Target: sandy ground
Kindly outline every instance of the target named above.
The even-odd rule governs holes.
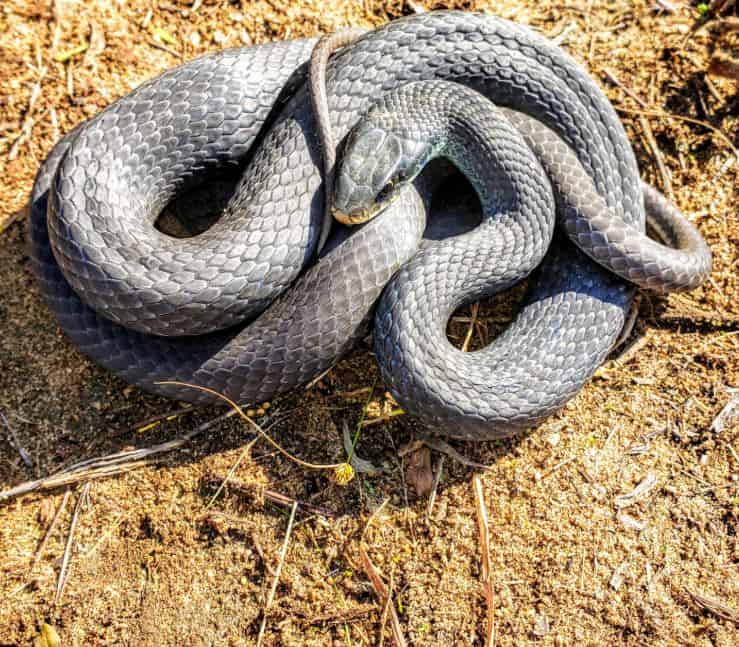
[[[697,8],[672,0],[673,12],[654,9],[658,2],[505,2],[457,2],[458,8],[481,8],[535,27],[556,38],[589,70],[621,111],[645,178],[673,194],[677,203],[700,228],[714,251],[712,282],[688,295],[659,298],[645,294],[634,335],[639,350],[611,361],[562,412],[523,439],[480,445],[454,443],[461,455],[492,467],[481,472],[446,457],[434,505],[409,486],[401,447],[418,436],[413,421],[401,416],[362,428],[356,452],[384,470],[338,486],[329,473],[300,467],[260,440],[234,418],[220,422],[156,464],[92,483],[83,498],[82,483],[0,502],[0,645],[29,645],[47,622],[67,645],[255,644],[287,529],[289,508],[261,496],[264,488],[321,508],[299,507],[267,622],[264,645],[374,644],[393,641],[359,555],[362,546],[392,591],[401,630],[410,645],[481,643],[485,630],[485,606],[472,476],[479,472],[488,512],[496,644],[736,645],[739,641],[738,446],[736,421],[715,432],[710,425],[739,387],[738,195],[739,100],[736,84],[704,74],[713,44],[706,30],[691,35]],[[371,26],[424,6],[424,2],[201,1],[7,0],[0,7],[0,345],[0,410],[8,421],[0,427],[0,490],[48,474],[81,460],[175,438],[222,414],[218,409],[179,412],[176,418],[149,424],[147,420],[179,405],[146,395],[95,368],[64,339],[36,292],[24,246],[24,206],[36,167],[59,135],[148,78],[200,53],[225,47],[331,31],[345,25]],[[341,425],[356,427],[365,406],[371,423],[393,408],[376,376],[370,346],[362,346],[313,387],[276,401],[260,420],[274,422],[270,433],[290,451],[311,462],[342,462]],[[474,344],[489,337],[503,315],[495,304],[485,304],[472,331]],[[64,591],[56,591],[73,513],[79,507]],[[450,325],[450,335],[464,339],[470,317],[467,309]],[[34,567],[34,556],[68,490],[68,500]],[[648,491],[634,502],[620,497],[641,483]]]

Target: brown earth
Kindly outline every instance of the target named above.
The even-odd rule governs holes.
[[[462,455],[492,467],[481,476],[489,518],[496,644],[737,645],[739,600],[739,463],[736,420],[715,432],[710,424],[739,388],[738,194],[739,99],[736,83],[705,75],[712,46],[708,29],[691,33],[699,11],[683,1],[457,2],[458,8],[480,8],[532,26],[561,42],[595,77],[621,112],[646,178],[667,191],[702,231],[715,254],[712,282],[688,295],[659,298],[645,294],[633,339],[642,345],[637,352],[609,363],[562,412],[523,439],[487,444],[453,444]],[[156,464],[92,483],[74,531],[67,586],[57,600],[56,589],[73,511],[83,486],[77,483],[34,569],[30,565],[65,489],[35,493],[0,504],[0,645],[30,645],[44,621],[56,629],[64,645],[254,644],[286,531],[289,508],[260,497],[262,487],[332,511],[331,515],[299,507],[266,628],[265,645],[378,644],[383,609],[359,560],[360,542],[388,584],[406,641],[419,645],[482,643],[486,620],[471,469],[446,456],[433,509],[405,480],[407,456],[397,452],[420,432],[409,418],[398,416],[361,429],[356,452],[385,470],[339,486],[328,472],[307,469],[280,455],[262,439],[245,451],[252,432],[234,418],[217,424]],[[209,408],[151,425],[142,422],[178,405],[139,392],[93,366],[65,340],[36,291],[24,247],[24,206],[36,167],[59,135],[153,75],[206,50],[331,31],[345,25],[375,25],[420,7],[441,8],[442,2],[195,1],[5,0],[0,8],[0,325],[0,409],[9,423],[0,431],[0,489],[51,473],[80,460],[177,437],[221,413]],[[270,434],[305,461],[343,462],[342,425],[355,429],[369,395],[369,421],[393,409],[377,379],[370,346],[364,345],[314,386],[275,402],[261,419],[276,421]],[[489,303],[480,309],[472,341],[488,338],[503,315]],[[618,498],[645,480],[654,485],[645,498],[622,510]],[[469,326],[469,310],[450,325],[450,334],[461,341]],[[17,448],[26,448],[32,467],[26,467]],[[362,537],[371,514],[388,498]],[[218,491],[230,469],[231,481]]]

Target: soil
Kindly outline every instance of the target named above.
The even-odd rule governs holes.
[[[715,256],[711,282],[689,294],[662,298],[645,293],[631,341],[638,348],[611,359],[565,408],[527,436],[491,444],[451,443],[460,454],[490,469],[473,469],[445,455],[433,505],[406,480],[406,466],[419,458],[400,450],[422,433],[417,423],[396,411],[378,378],[370,344],[363,344],[316,384],[290,394],[253,415],[286,450],[313,464],[344,462],[342,427],[360,428],[356,453],[383,470],[340,485],[330,470],[308,470],[278,452],[251,429],[236,417],[221,421],[155,463],[110,478],[69,485],[71,495],[34,566],[34,556],[68,488],[41,491],[0,503],[0,645],[30,645],[47,623],[66,645],[255,644],[287,531],[290,506],[277,503],[266,490],[300,501],[265,626],[264,645],[390,644],[390,624],[359,558],[362,546],[391,590],[402,634],[410,645],[482,644],[486,610],[472,476],[479,472],[488,513],[496,645],[735,645],[739,643],[739,427],[729,419],[720,431],[711,425],[739,388],[739,155],[739,96],[736,83],[705,74],[712,47],[710,30],[694,30],[700,9],[684,1],[403,2],[283,0],[229,1],[4,0],[0,11],[0,413],[0,491],[86,459],[173,439],[222,414],[219,408],[195,410],[140,392],[92,365],[66,341],[36,290],[25,248],[25,205],[37,166],[59,136],[135,86],[185,59],[220,48],[328,32],[347,25],[370,27],[421,8],[477,8],[530,25],[560,42],[594,77],[620,111],[646,179],[666,191],[704,234]],[[472,344],[484,343],[509,316],[500,301],[481,305],[472,328]],[[450,323],[450,337],[462,344],[473,318],[467,308]],[[65,588],[58,594],[58,581],[76,507]],[[641,483],[645,495],[623,498]],[[148,420],[172,410],[176,414],[156,423]],[[442,454],[432,450],[431,463],[438,467]]]

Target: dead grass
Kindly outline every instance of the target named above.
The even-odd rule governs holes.
[[[739,387],[739,228],[738,197],[739,100],[736,83],[705,74],[713,48],[709,29],[690,35],[697,11],[683,1],[458,2],[462,8],[480,7],[535,27],[556,38],[588,68],[621,112],[646,178],[671,193],[708,239],[716,259],[711,283],[687,296],[644,297],[634,334],[639,350],[620,363],[611,363],[561,412],[525,439],[477,446],[454,443],[461,455],[492,468],[479,476],[489,524],[495,644],[736,645],[739,602],[739,464],[736,419],[710,430]],[[276,584],[264,631],[264,644],[376,644],[392,614],[409,645],[482,643],[486,630],[486,604],[471,469],[448,457],[431,506],[406,486],[399,449],[422,431],[406,416],[390,415],[396,407],[378,386],[367,408],[367,421],[386,419],[361,428],[356,453],[384,470],[340,488],[324,473],[307,472],[259,440],[242,461],[242,447],[251,434],[234,418],[223,420],[153,465],[93,484],[75,526],[64,596],[54,601],[74,505],[67,505],[47,541],[48,520],[66,495],[63,490],[35,493],[0,505],[0,644],[30,644],[44,620],[56,629],[65,644],[254,644],[271,585]],[[410,10],[410,3],[289,0],[167,2],[82,0],[6,0],[0,8],[0,163],[0,305],[0,408],[13,430],[0,436],[0,489],[41,477],[84,459],[180,437],[218,415],[212,409],[150,423],[173,404],[130,388],[94,367],[66,342],[38,297],[25,256],[23,210],[37,165],[59,135],[154,74],[208,50],[329,31],[342,26],[371,26]],[[271,431],[281,446],[313,463],[345,461],[341,429],[356,429],[376,375],[369,347],[363,346],[312,387],[274,402],[270,414],[280,418]],[[460,314],[449,333],[474,349],[507,321],[505,302]],[[393,614],[374,593],[363,566],[363,550],[392,594]],[[300,501],[288,544],[286,502]],[[278,499],[247,495],[235,483],[276,494]],[[390,500],[363,533],[368,519],[386,498]],[[29,575],[39,545],[43,554]]]

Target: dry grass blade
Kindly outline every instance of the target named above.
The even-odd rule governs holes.
[[[445,456],[443,455],[439,457],[434,474],[434,480],[431,492],[428,501],[426,512],[426,517],[428,520],[431,516],[436,499],[439,485],[442,476]]]
[[[615,106],[616,110],[623,113],[629,114],[658,117],[683,121],[701,126],[713,132],[723,140],[726,145],[730,148],[737,160],[739,160],[739,151],[733,143],[731,139],[723,131],[707,122],[682,115],[678,115],[670,113],[654,110],[641,110],[628,108],[621,106]]]
[[[74,544],[74,535],[79,515],[83,506],[87,503],[91,482],[84,485],[78,498],[70,524],[69,532],[62,561],[61,569],[59,574],[55,599],[57,604],[61,601],[68,579],[72,548]]]
[[[347,463],[326,464],[316,464],[305,461],[291,454],[283,448],[266,433],[264,429],[245,413],[240,405],[226,396],[210,388],[179,381],[163,381],[157,383],[163,385],[173,385],[191,388],[208,393],[220,399],[228,404],[234,413],[238,415],[259,433],[266,441],[287,458],[300,465],[307,468],[320,470],[329,469],[340,469],[347,465]]]
[[[50,476],[40,479],[26,482],[0,493],[0,502],[5,501],[38,490],[48,490],[89,480],[103,478],[123,473],[153,463],[155,456],[181,448],[196,436],[223,420],[236,415],[236,411],[230,411],[214,419],[203,424],[179,438],[149,447],[119,452],[92,459],[86,459]]]
[[[299,504],[303,511],[329,518],[334,518],[338,516],[334,511],[302,501],[297,500],[284,494],[263,488],[257,485],[251,485],[242,481],[232,478],[214,476],[213,483],[225,484],[228,489],[234,491],[240,495],[249,498],[269,501],[275,504],[288,507],[296,503]]]
[[[739,418],[739,395],[734,395],[713,420],[710,428],[712,432],[717,434],[723,432],[725,428],[730,425]],[[735,393],[739,390],[735,389],[731,389],[731,393]]]
[[[448,443],[438,438],[429,437],[425,437],[422,442],[434,450],[445,454],[454,460],[465,466],[486,471],[492,469],[492,467],[468,459],[461,454]]]
[[[646,498],[657,484],[657,477],[650,471],[641,482],[631,491],[625,494],[617,496],[615,499],[615,504],[617,508],[626,508]]]
[[[52,519],[48,526],[47,530],[38,546],[28,573],[32,573],[41,558],[43,551],[59,521],[71,495],[71,491],[67,490]]]
[[[687,592],[694,603],[703,609],[717,616],[735,623],[739,626],[739,612],[718,600],[701,595],[687,589]]]
[[[342,431],[344,448],[351,465],[357,473],[363,473],[372,475],[381,473],[382,469],[377,467],[370,461],[362,458],[357,455],[354,441],[351,435],[347,421],[345,419],[342,423]]]
[[[34,464],[24,447],[20,444],[13,428],[10,424],[5,415],[0,411],[0,418],[7,430],[9,435],[8,440],[12,447],[17,451],[26,467],[33,468]]]
[[[261,645],[263,641],[268,612],[272,604],[284,563],[298,505],[295,501],[292,506],[287,528],[285,536],[280,553],[280,557],[270,590],[263,610],[263,614],[257,641],[257,647]]]
[[[485,646],[489,647],[495,644],[494,595],[490,554],[489,526],[480,477],[475,475],[473,479],[473,484],[478,523],[481,555],[481,577],[486,604]]]
[[[392,631],[395,643],[397,647],[406,647],[407,644],[403,636],[396,610],[389,590],[382,580],[376,568],[370,559],[364,548],[360,545],[359,552],[363,568],[371,583],[375,592],[384,608],[387,606],[389,610]]]

